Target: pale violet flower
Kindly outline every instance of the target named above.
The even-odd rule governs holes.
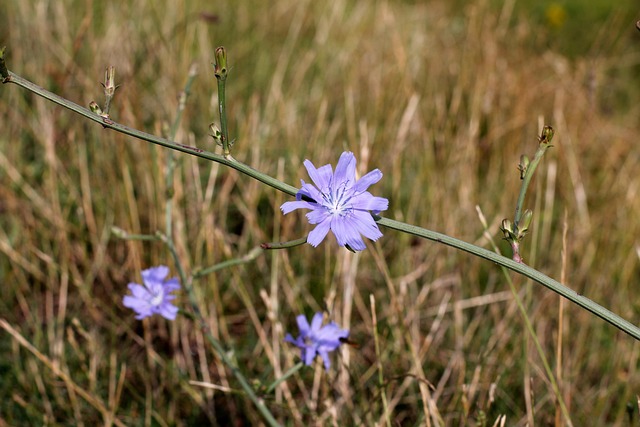
[[[152,267],[142,271],[142,277],[144,285],[129,282],[128,287],[132,294],[123,297],[123,305],[134,310],[137,314],[136,319],[141,319],[155,314],[159,314],[169,320],[174,320],[179,310],[170,302],[177,297],[169,294],[181,288],[177,278],[165,279],[169,272],[169,268],[165,266]]]
[[[338,348],[344,339],[348,337],[350,331],[340,329],[336,323],[332,322],[322,327],[323,315],[320,311],[313,316],[311,326],[304,315],[300,315],[296,317],[297,323],[300,333],[298,337],[294,339],[290,334],[286,334],[285,341],[293,344],[301,349],[301,358],[305,365],[310,366],[317,355],[320,355],[324,363],[325,369],[328,370],[330,366],[330,362],[328,353]]]
[[[301,179],[302,186],[296,195],[296,201],[285,202],[280,208],[285,215],[297,209],[311,209],[306,215],[310,223],[318,225],[308,234],[307,242],[316,248],[331,230],[335,236],[340,246],[344,246],[353,250],[364,250],[366,247],[361,235],[375,241],[382,235],[370,212],[376,214],[388,209],[388,199],[371,195],[367,190],[369,186],[379,181],[383,175],[377,168],[357,180],[355,175],[356,171],[356,160],[354,154],[350,152],[345,152],[341,155],[334,173],[331,165],[327,165],[317,168],[307,159],[304,163],[313,184],[306,183]]]

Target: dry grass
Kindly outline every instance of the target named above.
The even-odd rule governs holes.
[[[101,100],[100,79],[107,64],[116,66],[120,85],[111,116],[118,121],[159,135],[174,116],[177,96],[194,61],[200,70],[177,141],[212,149],[206,126],[216,118],[215,83],[210,65],[216,45],[227,46],[232,69],[227,91],[235,158],[294,185],[306,176],[301,162],[308,157],[317,165],[335,162],[344,149],[356,152],[361,173],[379,167],[386,177],[371,190],[391,200],[388,216],[487,246],[475,206],[481,207],[497,240],[499,221],[512,216],[519,184],[516,167],[520,153],[533,153],[541,121],[554,125],[557,135],[533,185],[527,205],[535,210],[533,233],[525,243],[525,261],[552,277],[561,277],[561,250],[567,251],[567,285],[634,322],[638,315],[635,290],[639,269],[640,196],[637,83],[632,76],[640,64],[632,17],[619,17],[603,23],[592,49],[570,59],[543,47],[546,35],[508,2],[497,10],[481,0],[455,10],[443,0],[414,5],[409,2],[237,2],[215,8],[206,2],[142,1],[119,7],[116,2],[13,2],[5,7],[0,26],[11,70],[82,105]],[[164,229],[165,150],[106,131],[11,85],[1,87],[0,186],[0,279],[2,283],[0,359],[0,425],[87,425],[118,422],[128,425],[258,425],[260,417],[245,396],[190,384],[194,379],[238,390],[238,386],[189,319],[137,321],[120,303],[129,281],[138,281],[140,269],[171,261],[162,244],[121,241],[109,235],[113,225],[137,234]],[[385,421],[377,369],[381,365],[392,425],[474,425],[485,413],[488,426],[504,413],[508,425],[553,424],[555,416],[554,395],[500,271],[494,266],[435,244],[387,231],[382,239],[357,256],[338,249],[334,241],[266,254],[250,265],[224,270],[197,283],[197,292],[210,326],[249,378],[268,385],[296,362],[297,352],[283,344],[284,332],[295,330],[295,315],[327,308],[339,325],[349,328],[358,348],[345,346],[328,376],[321,368],[303,370],[266,398],[271,411],[286,425],[382,425]],[[188,271],[243,255],[260,242],[295,239],[310,229],[300,213],[282,217],[278,208],[286,197],[230,170],[181,155],[176,183],[175,240]],[[564,349],[560,382],[574,425],[626,425],[628,404],[637,419],[636,394],[640,386],[638,344],[575,306],[566,306],[564,329],[558,330],[558,296],[514,276],[548,360],[555,367],[556,339],[561,333]],[[375,299],[380,355],[375,353],[371,307]],[[567,245],[562,244],[563,212],[568,213]]]

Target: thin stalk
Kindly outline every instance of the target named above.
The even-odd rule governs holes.
[[[291,368],[275,381],[266,389],[266,393],[269,394],[273,392],[275,388],[304,367],[306,365],[302,362],[299,362]]]
[[[548,379],[556,396],[557,410],[558,410],[557,417],[561,413],[570,427],[573,425],[566,405],[562,397],[559,385],[549,364],[544,351],[536,334],[524,304],[519,295],[507,268],[501,265],[501,270],[508,284],[522,318],[525,324],[526,329],[533,342],[539,357],[541,360]],[[489,232],[486,221],[482,218],[481,221],[485,231],[485,235],[495,253],[499,253],[499,249],[493,238]],[[556,425],[560,425],[558,422]]]
[[[154,241],[158,239],[156,235],[142,234],[131,234],[124,230],[118,227],[114,226],[111,229],[111,233],[116,237],[120,239],[127,240],[150,241]]]
[[[228,128],[226,112],[226,105],[225,100],[226,94],[225,90],[226,84],[226,79],[218,79],[217,82],[220,120],[224,155],[226,157],[230,156],[229,141]]]
[[[214,73],[217,80],[219,109],[221,130],[222,136],[223,154],[225,158],[230,158],[230,144],[228,130],[226,111],[226,94],[225,90],[226,86],[226,80],[228,72],[227,65],[227,55],[224,47],[218,47],[215,51],[215,56]]]
[[[377,223],[388,228],[417,236],[452,247],[493,262],[531,279],[566,298],[638,340],[640,340],[640,329],[631,323],[596,303],[532,268],[482,248],[442,234],[419,227],[393,220],[375,216]],[[234,169],[269,186],[292,196],[298,192],[297,188],[282,182],[266,174],[260,172],[230,157],[228,158],[198,148],[173,142],[117,123],[110,119],[97,115],[89,110],[48,91],[9,71],[8,71],[3,83],[13,83],[102,125],[104,127],[149,142],[168,148],[219,163]],[[0,74],[4,63],[0,56]]]
[[[407,233],[449,246],[490,261],[531,279],[564,297],[638,340],[640,340],[640,328],[627,321],[616,314],[538,271],[528,266],[488,250],[446,235],[419,227],[397,221],[384,218],[378,218],[377,223],[391,229]]]
[[[112,100],[118,87],[115,83],[115,67],[109,66],[105,71],[105,80],[102,84],[104,88],[105,100],[104,109],[103,107],[103,112],[107,117],[109,114]]]
[[[307,242],[307,237],[305,237],[290,241],[284,242],[275,242],[265,243],[261,244],[261,248],[267,250],[286,249],[301,245]]]
[[[190,304],[205,336],[223,362],[229,369],[239,383],[246,394],[253,403],[269,425],[273,427],[279,427],[280,425],[266,406],[262,398],[258,397],[253,388],[249,382],[227,354],[227,350],[222,345],[212,334],[199,308],[198,302],[192,285],[193,281],[192,277],[188,278],[182,266],[176,249],[172,241],[165,236],[159,234],[159,237],[167,246],[174,260],[178,273],[186,291]]]
[[[177,143],[173,141],[131,128],[99,115],[75,103],[50,92],[39,86],[9,71],[8,78],[3,83],[13,83],[30,91],[48,100],[75,112],[88,119],[100,124],[105,128],[148,142],[201,158],[216,162],[232,168],[289,195],[293,196],[297,193],[298,189],[258,171],[230,157],[229,158],[191,146]]]
[[[165,231],[166,235],[172,238],[172,231],[173,227],[172,218],[173,199],[174,193],[174,174],[176,166],[175,152],[171,150],[168,154],[166,175],[165,176],[166,193],[165,214]],[[176,114],[168,135],[170,140],[174,140],[177,134],[186,104],[186,100],[189,94],[196,75],[196,68],[194,64],[190,69],[184,89],[180,95]]]
[[[248,381],[227,355],[222,345],[211,333],[209,327],[202,314],[192,285],[194,276],[187,277],[176,249],[172,235],[172,212],[174,189],[174,173],[176,165],[175,152],[170,150],[166,175],[167,198],[166,203],[166,230],[164,235],[158,233],[158,238],[164,242],[173,257],[176,268],[186,291],[195,317],[207,339],[224,363],[230,370],[243,389],[270,426],[280,426],[276,420],[260,398],[255,393]],[[168,135],[171,140],[175,139],[185,107],[186,101],[196,74],[196,67],[191,67],[185,87],[179,98],[179,103],[176,115]],[[208,269],[212,271],[233,265],[234,259]],[[254,251],[253,255],[246,260],[242,259],[236,263],[247,262],[258,256],[259,252]]]
[[[390,410],[389,412],[388,402],[386,394],[386,389],[382,364],[381,354],[379,341],[378,328],[375,299],[373,295],[370,295],[370,301],[372,320],[372,325],[376,358],[376,362],[378,373],[378,385],[380,388],[384,414],[383,414],[387,427],[391,427]]]
[[[526,170],[524,174],[520,191],[516,206],[514,220],[514,224],[517,230],[522,214],[522,209],[528,187],[539,163],[548,148],[551,147],[550,142],[553,136],[553,129],[549,126],[545,126],[540,137],[540,141],[539,146],[534,156],[534,159],[526,166]]]
[[[263,252],[263,248],[258,246],[254,248],[248,253],[240,258],[236,258],[219,263],[201,270],[196,271],[193,275],[193,278],[196,279],[226,268],[247,263],[254,260]]]

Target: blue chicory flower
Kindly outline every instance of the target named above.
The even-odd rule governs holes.
[[[322,327],[323,314],[318,312],[313,316],[311,326],[304,315],[300,315],[296,318],[300,334],[295,340],[290,334],[286,334],[285,341],[293,344],[301,349],[301,358],[306,365],[310,366],[317,354],[321,356],[326,370],[330,368],[330,362],[328,353],[338,348],[341,343],[341,339],[346,339],[349,334],[349,330],[340,329],[334,321]]]
[[[371,195],[367,190],[369,186],[379,181],[383,175],[377,168],[357,180],[355,176],[356,168],[356,160],[354,154],[350,152],[344,152],[340,157],[334,174],[331,164],[316,168],[309,160],[305,160],[304,164],[314,185],[306,183],[301,179],[302,186],[296,195],[296,201],[285,202],[281,207],[282,213],[286,214],[297,209],[312,209],[306,216],[310,223],[318,225],[309,233],[307,240],[312,246],[317,247],[331,230],[335,236],[340,246],[345,246],[354,250],[364,250],[366,247],[361,235],[374,241],[383,236],[369,211],[377,214],[387,209],[389,204],[388,199]]]
[[[144,285],[129,282],[128,287],[133,295],[124,296],[123,301],[123,305],[134,310],[137,314],[136,319],[142,319],[157,313],[169,320],[174,320],[179,310],[170,302],[177,297],[169,294],[181,288],[177,278],[165,279],[169,272],[169,268],[165,266],[152,267],[142,271],[142,277]]]

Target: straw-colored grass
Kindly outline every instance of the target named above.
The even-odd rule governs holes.
[[[634,16],[615,15],[591,29],[592,49],[565,55],[553,48],[554,30],[528,19],[527,10],[507,1],[500,8],[481,0],[453,7],[446,1],[419,2],[295,1],[200,2],[143,0],[134,2],[7,2],[0,17],[0,30],[10,70],[82,105],[102,100],[100,82],[106,65],[116,66],[118,89],[111,114],[116,121],[160,135],[176,114],[177,98],[192,62],[200,69],[176,141],[213,150],[207,124],[218,119],[212,63],[215,46],[227,47],[231,69],[226,96],[235,158],[294,185],[307,178],[302,160],[334,164],[344,149],[356,153],[360,174],[379,167],[385,177],[371,191],[390,200],[388,216],[489,247],[476,207],[484,213],[494,240],[500,241],[499,221],[512,216],[520,183],[516,166],[521,153],[533,154],[541,124],[552,124],[557,134],[532,186],[525,206],[535,209],[533,230],[524,243],[525,262],[559,280],[564,250],[566,284],[636,324],[638,317],[640,174],[638,81],[640,34],[634,31]],[[162,243],[122,241],[109,234],[113,225],[136,234],[164,230],[166,150],[107,131],[14,86],[0,87],[0,280],[3,289],[0,304],[0,425],[258,425],[262,418],[190,319],[167,322],[159,317],[139,322],[121,303],[128,282],[139,282],[141,269],[172,262]],[[282,341],[286,331],[295,332],[295,315],[327,309],[358,346],[343,346],[327,375],[320,365],[301,371],[264,398],[273,414],[285,425],[384,425],[383,388],[392,425],[473,425],[484,417],[487,426],[504,414],[507,425],[556,424],[556,398],[502,273],[493,265],[439,245],[389,231],[357,256],[339,248],[331,237],[316,249],[308,246],[266,253],[250,264],[221,271],[196,282],[197,293],[211,330],[231,353],[243,373],[257,384],[268,385],[297,362],[298,352]],[[548,361],[557,368],[557,342],[562,342],[561,371],[557,378],[574,425],[629,425],[629,413],[638,421],[639,347],[633,339],[577,307],[565,304],[563,329],[558,330],[559,296],[513,275]],[[260,242],[293,240],[311,229],[301,213],[282,216],[278,207],[288,198],[232,170],[181,154],[175,183],[174,238],[187,271],[244,255]],[[375,301],[380,352],[375,351],[371,301]],[[193,380],[219,385],[217,390],[188,383]],[[561,239],[566,216],[567,240]]]

